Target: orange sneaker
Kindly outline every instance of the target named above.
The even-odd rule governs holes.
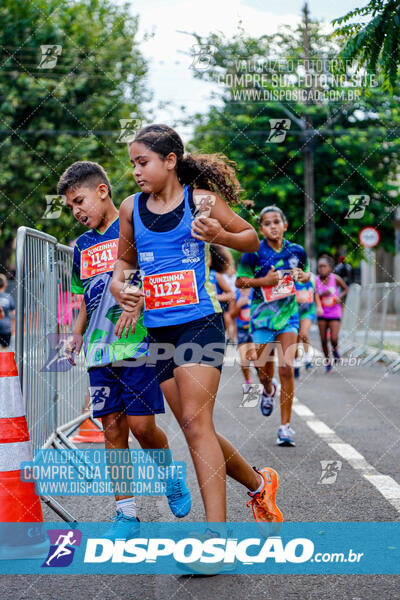
[[[283,516],[276,504],[275,499],[279,483],[279,475],[273,468],[265,467],[259,470],[253,466],[253,468],[256,472],[261,475],[264,481],[264,485],[261,491],[253,496],[249,491],[248,493],[251,499],[247,504],[247,506],[251,506],[255,520],[258,522],[267,522],[271,523],[275,522],[279,523],[283,522]]]

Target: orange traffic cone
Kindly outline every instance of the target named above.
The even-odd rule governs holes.
[[[13,352],[0,353],[0,533],[0,558],[23,558],[43,555],[48,547],[42,526],[16,526],[15,523],[43,523],[43,517],[40,500],[36,494],[34,482],[21,481],[21,473],[20,466],[22,462],[33,460],[30,438],[26,420],[18,372]],[[4,523],[14,524],[5,526]]]
[[[104,434],[102,429],[101,431],[89,417],[80,425],[77,435],[70,439],[74,443],[104,443]],[[85,412],[87,412],[89,405],[90,400],[90,396],[89,391],[85,397]]]
[[[104,433],[94,424],[90,418],[87,418],[80,426],[77,435],[70,440],[75,443],[104,443]]]

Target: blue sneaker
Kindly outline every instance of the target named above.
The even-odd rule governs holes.
[[[308,370],[312,368],[313,366],[314,365],[310,362],[306,362],[305,366],[306,370]]]
[[[139,535],[140,529],[140,522],[138,518],[134,517],[130,517],[125,515],[121,512],[117,510],[117,514],[110,517],[110,520],[115,521],[112,525],[105,533],[102,537],[114,541],[118,539],[130,539],[135,537]]]
[[[300,374],[300,367],[296,366],[294,368],[294,376],[295,378],[299,378]]]
[[[265,416],[270,416],[273,411],[274,405],[274,399],[276,394],[277,388],[277,384],[275,379],[272,379],[272,385],[273,389],[272,394],[268,395],[267,394],[264,387],[260,402],[260,409],[264,417]]]
[[[282,446],[288,446],[295,447],[294,436],[295,432],[292,429],[289,424],[280,426],[278,432],[277,445]]]
[[[179,478],[175,479],[166,479],[166,494],[171,511],[176,517],[181,518],[185,516],[190,512],[191,506],[191,497],[190,492],[184,480]]]

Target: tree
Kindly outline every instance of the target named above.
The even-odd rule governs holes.
[[[345,65],[349,61],[357,61],[360,68],[365,68],[371,73],[376,73],[380,62],[383,76],[382,83],[383,89],[392,91],[396,84],[398,67],[400,60],[400,0],[371,0],[365,7],[356,9],[333,21],[333,25],[341,25],[334,34],[344,39],[346,43],[339,56]],[[351,19],[370,15],[372,19],[366,23],[354,22],[348,23]]]
[[[21,0],[3,0],[0,9],[0,134],[0,156],[2,167],[0,187],[0,227],[1,233],[0,268],[7,273],[13,239],[19,226],[24,225],[46,231],[66,243],[84,231],[65,207],[58,219],[43,219],[47,206],[46,195],[55,195],[58,178],[67,166],[77,160],[94,160],[101,163],[109,173],[116,201],[129,193],[132,179],[126,153],[126,144],[117,142],[121,132],[120,119],[140,118],[147,65],[137,46],[138,19],[130,14],[127,6],[115,6],[111,0],[36,0],[32,3]],[[48,54],[42,54],[42,45],[57,46]]]
[[[219,87],[218,99],[206,115],[198,115],[192,148],[204,151],[225,153],[238,164],[240,181],[244,190],[241,214],[256,224],[254,216],[263,206],[276,203],[286,212],[290,223],[289,238],[304,244],[304,151],[312,145],[314,149],[316,244],[318,254],[323,252],[340,253],[346,246],[349,259],[356,264],[362,255],[358,240],[359,229],[367,225],[377,225],[386,250],[393,250],[393,230],[391,221],[395,203],[391,195],[396,188],[392,181],[396,173],[400,150],[398,89],[393,97],[386,95],[376,86],[371,88],[368,95],[364,94],[355,75],[333,76],[329,68],[338,51],[337,46],[315,20],[309,23],[310,43],[310,64],[306,65],[311,77],[311,85],[305,81],[306,69],[304,64],[303,27],[301,23],[294,31],[284,26],[277,35],[250,38],[242,30],[230,40],[215,33],[204,39],[196,35],[197,47],[202,49],[202,61],[194,75],[215,82]],[[349,196],[370,196],[370,203],[361,219],[348,219]],[[292,121],[277,143],[276,132],[271,128],[271,119],[279,123],[286,119]],[[299,127],[303,118],[311,118],[314,129],[310,132]],[[252,214],[244,206],[249,199],[255,204]]]

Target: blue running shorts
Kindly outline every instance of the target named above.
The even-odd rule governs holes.
[[[128,415],[151,415],[165,412],[163,396],[157,380],[153,367],[141,364],[135,365],[135,360],[123,361],[125,366],[115,366],[111,365],[89,368],[89,372],[91,404],[94,417],[100,417],[115,412],[122,412]]]

